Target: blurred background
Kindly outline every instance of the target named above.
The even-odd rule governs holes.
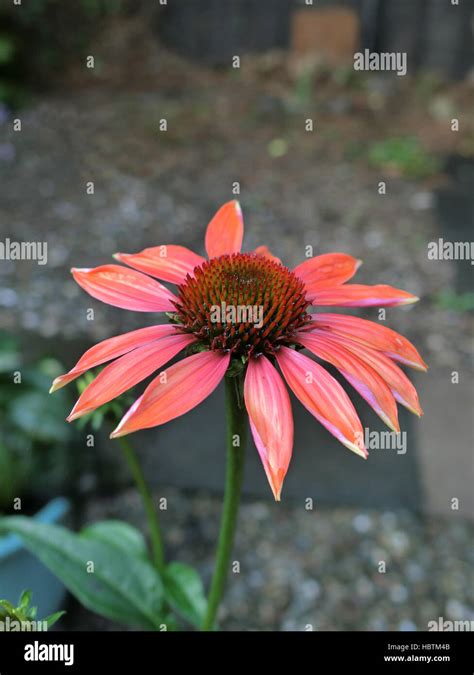
[[[13,499],[21,496],[23,513],[35,513],[60,495],[69,499],[49,516],[76,526],[101,518],[117,516],[145,529],[144,515],[117,446],[106,437],[116,411],[110,408],[79,426],[63,422],[78,394],[75,383],[48,398],[52,377],[71,368],[83,351],[99,340],[152,323],[153,317],[109,307],[90,298],[73,283],[68,269],[108,263],[115,251],[134,252],[156,244],[183,244],[203,254],[205,226],[222,202],[237,197],[245,213],[245,250],[265,244],[290,267],[302,260],[309,245],[315,254],[341,250],[364,260],[357,281],[398,285],[422,297],[416,306],[358,313],[402,332],[416,344],[431,370],[413,376],[426,415],[420,420],[400,412],[406,448],[373,448],[366,463],[343,448],[298,405],[294,405],[296,432],[294,455],[280,504],[274,503],[253,444],[248,446],[244,496],[234,558],[240,562],[240,573],[231,575],[222,613],[222,629],[273,630],[425,630],[431,620],[474,620],[473,375],[472,350],[474,299],[471,260],[433,260],[428,257],[429,242],[470,242],[474,223],[474,1],[379,0],[296,2],[289,0],[170,0],[166,2],[121,0],[37,0],[33,3],[3,3],[0,9],[0,241],[48,242],[48,262],[0,260],[0,511],[13,512]],[[168,508],[161,513],[169,557],[195,564],[209,581],[218,527],[225,465],[223,391],[219,390],[186,417],[132,437],[158,500],[166,496]],[[45,583],[34,585],[35,572],[24,573],[0,538],[0,598],[31,584],[41,607],[53,593]],[[355,52],[406,52],[408,73],[354,70]],[[68,600],[63,629],[105,630],[116,627]],[[360,396],[350,392],[366,429],[383,429]]]

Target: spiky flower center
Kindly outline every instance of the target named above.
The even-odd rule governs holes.
[[[179,286],[176,317],[183,331],[194,334],[200,343],[214,350],[231,350],[235,356],[249,356],[264,353],[273,354],[276,348],[283,344],[291,344],[296,330],[308,322],[309,316],[306,312],[309,303],[305,299],[304,284],[295,274],[282,265],[260,255],[239,253],[214,258],[194,269],[193,277],[188,275],[184,283]]]

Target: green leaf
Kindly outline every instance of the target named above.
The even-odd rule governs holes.
[[[19,609],[23,610],[27,610],[28,609],[31,602],[32,596],[32,591],[30,590],[25,590],[21,593],[18,604]]]
[[[13,423],[30,436],[43,442],[60,442],[68,440],[69,436],[68,426],[64,421],[64,417],[67,411],[63,406],[62,402],[53,398],[42,392],[31,391],[18,396],[11,402],[8,412]]]
[[[463,313],[463,312],[474,311],[474,292],[467,292],[459,294],[450,289],[444,289],[435,296],[435,304],[439,309]]]
[[[15,614],[15,607],[12,603],[5,599],[0,599],[0,619],[4,619],[8,616],[13,617]]]
[[[372,143],[369,147],[369,162],[375,166],[395,170],[405,176],[415,178],[422,178],[439,172],[441,167],[438,158],[424,149],[417,137],[393,137]]]
[[[46,617],[43,620],[47,622],[48,631],[66,612],[64,611],[58,611]]]
[[[81,532],[81,537],[90,538],[104,542],[136,557],[147,558],[147,548],[145,539],[141,532],[127,523],[119,520],[106,520],[97,522],[86,527]]]
[[[166,599],[172,607],[193,625],[200,626],[203,620],[207,605],[203,585],[199,575],[195,569],[187,565],[177,562],[172,562],[167,566],[164,577],[165,593]]]
[[[166,632],[175,632],[181,629],[175,615],[170,611],[163,616],[162,625],[166,627]],[[164,630],[160,627],[160,631]]]
[[[23,621],[34,620],[36,617],[37,609],[35,606],[31,606],[32,592],[29,590],[24,590],[21,594],[16,607],[13,604],[6,600],[0,600],[0,618],[6,618],[6,616],[19,621]]]
[[[12,619],[20,622],[35,621],[37,614],[37,606],[31,606],[32,596],[32,590],[26,590],[21,593],[17,607],[14,607],[13,604],[6,600],[0,600],[0,619],[4,619],[8,616]],[[65,611],[59,611],[41,620],[47,622],[48,629],[55,624],[60,617],[65,614]]]
[[[65,585],[78,600],[87,608],[103,616],[121,623],[134,625],[147,629],[157,629],[161,622],[163,598],[163,587],[159,576],[151,564],[147,561],[121,550],[119,556],[115,545],[89,537],[75,534],[60,526],[40,523],[34,519],[21,516],[0,518],[0,530],[10,532],[19,536],[28,550],[39,558]],[[88,571],[89,563],[93,563],[93,572]]]

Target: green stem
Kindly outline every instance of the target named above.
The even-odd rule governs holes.
[[[207,610],[201,630],[210,631],[214,629],[218,609],[223,596],[232,551],[238,513],[243,475],[244,461],[244,453],[247,428],[247,416],[241,394],[241,376],[235,377],[225,377],[226,391],[227,447],[227,463],[225,492],[214,574],[209,593]],[[235,447],[235,438],[239,438],[239,445]]]
[[[126,437],[119,437],[118,441],[123,451],[143,502],[148,521],[152,548],[153,560],[156,568],[161,575],[165,572],[165,560],[161,532],[157,513],[154,506],[152,496],[149,488],[146,482],[137,456],[132,446]]]

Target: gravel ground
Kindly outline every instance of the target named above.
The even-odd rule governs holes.
[[[344,90],[345,107],[333,111],[331,105],[342,97],[329,86],[320,85],[313,101],[294,103],[293,84],[280,75],[247,69],[238,79],[199,70],[164,55],[157,75],[165,79],[159,88],[120,87],[101,79],[96,86],[54,94],[21,112],[22,132],[13,132],[9,114],[3,120],[4,140],[0,154],[1,203],[0,208],[0,236],[17,240],[49,242],[49,265],[3,263],[0,267],[0,316],[5,329],[22,330],[47,338],[96,340],[142,324],[144,318],[93,302],[70,280],[69,267],[88,267],[109,262],[114,251],[137,251],[143,247],[170,242],[187,245],[202,252],[205,225],[220,204],[232,197],[232,184],[239,180],[246,225],[246,249],[266,243],[290,266],[302,260],[309,244],[315,253],[343,250],[365,260],[358,276],[358,283],[393,283],[418,294],[423,300],[416,307],[388,310],[387,322],[417,341],[431,365],[460,367],[469,362],[473,316],[440,309],[435,299],[441,290],[455,288],[455,264],[427,260],[427,243],[442,236],[434,209],[436,181],[415,182],[368,168],[367,161],[346,157],[352,142],[360,144],[364,154],[372,140],[399,132],[404,119],[407,134],[415,123],[428,146],[432,137],[439,138],[438,151],[457,151],[456,141],[442,133],[444,123],[432,117],[404,117],[399,110],[419,110],[417,92],[378,91],[377,110],[373,109],[371,88],[365,96]],[[302,127],[306,114],[318,119],[317,133],[309,134]],[[465,110],[466,126],[473,115],[459,94],[455,105]],[[390,115],[387,110],[394,95],[405,102]],[[380,179],[387,180],[387,195],[379,195],[376,188]],[[85,320],[85,309],[95,307],[95,321]],[[160,119],[166,118],[169,131],[160,133],[157,128]],[[96,194],[86,195],[86,182],[94,181]]]
[[[442,617],[446,620],[474,620],[474,551],[472,547],[473,525],[460,519],[421,518],[406,511],[389,512],[363,511],[351,509],[306,510],[304,504],[275,504],[270,500],[246,500],[242,505],[233,559],[240,562],[240,574],[231,573],[221,615],[221,630],[308,630],[309,625],[315,630],[427,630],[428,622]],[[174,489],[165,489],[155,493],[155,501],[166,496],[169,508],[161,514],[169,558],[195,565],[207,583],[210,579],[221,504],[219,499],[204,493],[184,493]],[[84,522],[110,517],[122,518],[140,528],[144,528],[144,518],[139,499],[133,489],[115,497],[90,503],[84,515]],[[118,627],[73,605],[65,624],[66,629],[108,630]],[[386,562],[386,573],[378,572],[381,560]]]

